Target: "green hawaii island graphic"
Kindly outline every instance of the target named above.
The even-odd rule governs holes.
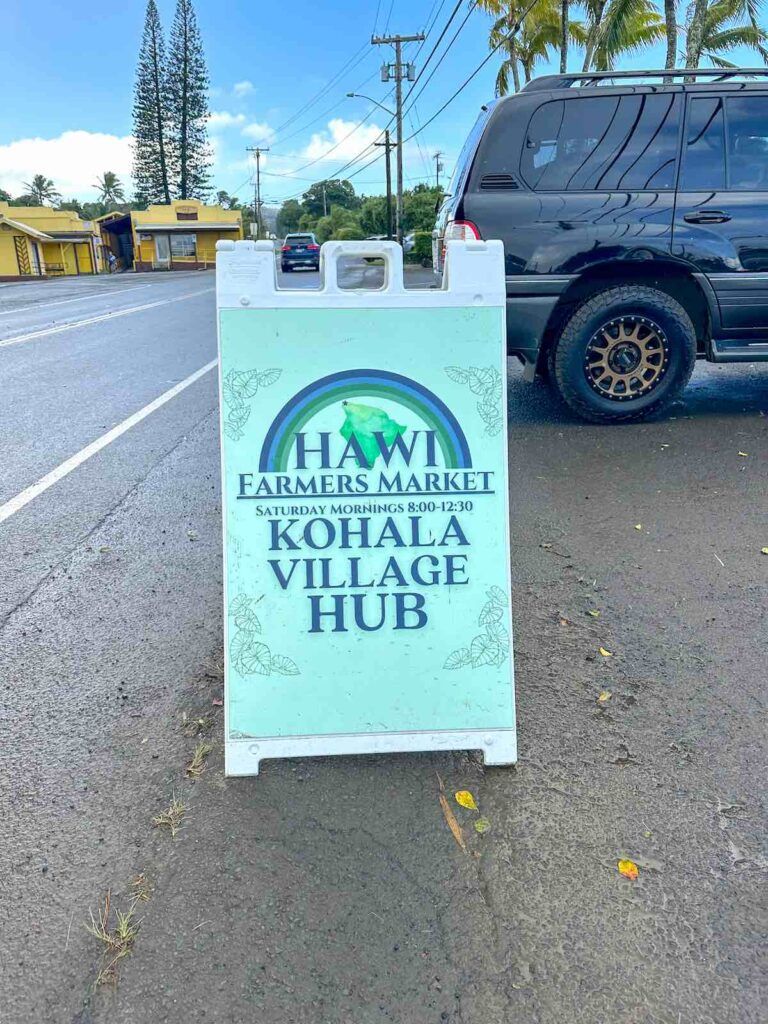
[[[344,409],[345,419],[340,431],[345,440],[349,441],[353,433],[368,462],[368,468],[372,468],[381,451],[376,435],[381,434],[387,445],[391,446],[397,437],[405,432],[406,427],[396,422],[384,411],[375,407],[348,401],[342,403]]]

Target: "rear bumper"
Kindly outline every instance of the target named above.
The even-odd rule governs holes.
[[[294,257],[289,255],[281,256],[281,263],[283,266],[302,267],[319,267],[319,256],[306,256]]]

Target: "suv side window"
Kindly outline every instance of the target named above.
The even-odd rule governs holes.
[[[737,190],[764,190],[768,188],[768,96],[739,96],[726,99],[728,171],[729,188]]]
[[[725,188],[725,145],[723,103],[720,97],[695,97],[690,100],[683,167],[680,185],[681,191],[714,191]]]
[[[531,117],[521,161],[521,174],[530,187],[538,191],[628,191],[674,189],[678,134],[682,101],[680,93],[667,93],[579,98],[546,102]]]

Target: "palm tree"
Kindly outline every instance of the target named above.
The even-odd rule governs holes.
[[[702,18],[697,21],[698,2],[695,6],[687,31],[686,66],[696,68],[704,58],[716,67],[729,68],[736,66],[721,55],[739,47],[750,48],[757,52],[764,62],[768,64],[768,32],[760,27],[757,20],[760,14],[759,5],[751,0],[714,0],[706,9]]]
[[[598,71],[609,71],[614,69],[618,60],[624,55],[638,52],[659,41],[665,36],[665,23],[652,0],[609,0],[605,3],[595,0],[587,0],[587,11],[590,24],[584,64],[585,72],[592,66]]]
[[[27,191],[28,196],[34,200],[36,204],[44,205],[47,200],[52,204],[62,196],[56,189],[53,181],[42,174],[35,174],[30,183],[24,182],[24,187]]]
[[[677,53],[677,39],[676,0],[664,0],[664,9],[665,27],[667,42],[667,49],[665,63],[665,68],[670,69],[674,69],[676,65]]]
[[[106,171],[93,187],[99,191],[99,199],[106,205],[110,203],[116,204],[125,200],[124,187],[115,173],[110,171]]]
[[[501,95],[508,93],[510,74],[515,93],[521,88],[521,68],[526,82],[531,81],[537,61],[549,58],[551,52],[562,46],[562,9],[561,0],[540,0],[524,18],[518,32],[510,38],[526,5],[515,3],[505,3],[498,0],[479,0],[478,6],[497,17],[490,30],[489,43],[491,49],[499,48],[506,56],[499,69],[496,80],[496,94]],[[585,45],[586,32],[581,22],[569,21],[567,29],[568,40],[577,45]]]

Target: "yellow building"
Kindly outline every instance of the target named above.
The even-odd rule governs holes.
[[[124,270],[133,267],[137,271],[211,269],[215,266],[215,246],[219,239],[237,240],[243,237],[242,215],[240,211],[228,210],[216,205],[207,205],[197,200],[173,200],[170,205],[152,205],[143,211],[134,210],[129,213],[110,213],[98,219],[104,247],[115,256]]]
[[[46,234],[9,217],[0,210],[0,281],[43,277],[45,272],[42,249],[44,243],[52,241]]]
[[[0,218],[23,225],[36,233],[35,241],[38,245],[39,272],[34,271],[37,264],[32,264],[31,274],[18,270],[14,277],[95,274],[101,269],[98,248],[99,238],[96,227],[92,222],[84,221],[76,213],[43,206],[12,207],[6,201],[0,201]]]

